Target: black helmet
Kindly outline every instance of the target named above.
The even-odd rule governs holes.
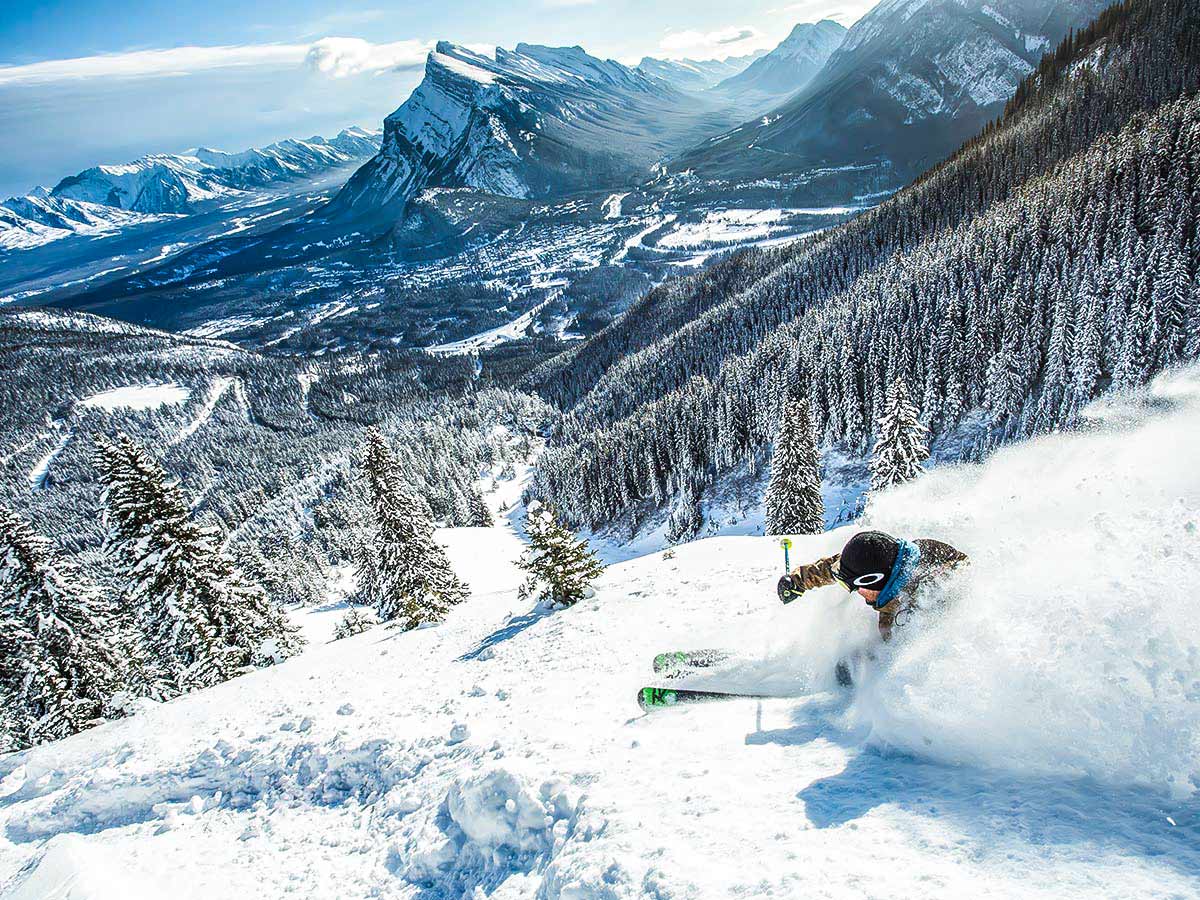
[[[843,549],[838,562],[836,576],[851,591],[861,588],[872,590],[882,590],[888,581],[899,552],[900,541],[885,533],[877,531],[859,532],[849,540]]]

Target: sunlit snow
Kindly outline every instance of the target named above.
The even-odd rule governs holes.
[[[93,395],[79,402],[84,407],[112,410],[120,408],[138,410],[153,408],[161,405],[183,403],[190,395],[190,389],[173,382],[162,384],[132,385],[113,389]]]

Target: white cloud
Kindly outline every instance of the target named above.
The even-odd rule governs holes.
[[[426,58],[435,43],[410,40],[381,44],[375,44],[359,38],[339,37],[327,37],[314,42],[306,54],[305,61],[309,68],[334,78],[341,78],[349,76],[386,70],[410,70],[422,68]]]
[[[237,68],[286,69],[306,65],[313,71],[335,78],[387,70],[420,69],[433,43],[413,40],[376,44],[357,38],[327,37],[307,44],[260,44],[143,50],[40,62],[16,66],[0,66],[0,87],[98,79],[129,79],[183,76],[214,70]]]
[[[200,47],[184,47],[161,50],[145,50],[67,59],[51,60],[19,66],[0,66],[0,85],[31,84],[99,78],[135,78],[185,75],[214,69],[236,67],[285,67],[301,63],[308,49],[307,45],[263,44],[259,45]]]
[[[768,15],[786,17],[795,23],[804,22],[814,22],[826,18],[835,20],[846,26],[851,25],[868,12],[876,5],[877,0],[800,0],[785,6],[768,10]]]
[[[659,41],[659,48],[663,55],[669,58],[691,57],[696,58],[724,57],[749,53],[759,49],[771,49],[779,42],[768,37],[755,28],[743,26],[732,26],[709,32],[692,30],[670,31]]]

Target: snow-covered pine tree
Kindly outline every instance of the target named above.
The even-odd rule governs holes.
[[[539,601],[547,599],[558,605],[571,606],[583,598],[589,585],[603,572],[604,568],[584,540],[579,539],[570,531],[558,523],[552,511],[536,501],[529,506],[526,518],[526,529],[530,543],[518,564],[528,575],[519,592],[520,599],[532,597]]]
[[[771,475],[766,497],[766,532],[772,535],[799,534],[818,534],[824,530],[824,507],[821,492],[820,463],[808,403],[796,398],[785,405],[775,442],[771,465]]]
[[[473,527],[490,527],[494,525],[494,519],[479,491],[472,486],[467,498],[470,514],[469,525]]]
[[[251,582],[262,586],[279,606],[308,606],[320,601],[324,581],[316,564],[310,558],[301,542],[287,534],[266,534],[244,540],[236,547],[234,554],[237,566]]]
[[[213,685],[234,676],[246,667],[276,661],[297,651],[303,640],[288,624],[282,609],[268,599],[261,587],[249,581],[221,549],[216,532],[193,521],[188,503],[178,485],[169,483],[163,468],[127,436],[121,435],[115,441],[99,438],[96,453],[108,531],[107,546],[116,567],[126,580],[126,602],[132,611],[160,685],[155,692],[167,696]]]
[[[335,627],[332,637],[334,641],[339,640],[359,634],[377,625],[378,621],[370,611],[360,607],[351,606],[344,616]]]
[[[17,739],[15,719],[13,713],[15,702],[10,699],[2,689],[0,689],[0,755],[21,749]]]
[[[889,388],[883,411],[876,425],[877,438],[871,461],[871,491],[879,491],[914,478],[923,472],[922,462],[930,456],[927,445],[928,431],[920,420],[919,412],[909,399],[907,387],[903,380],[896,380]]]
[[[393,622],[406,629],[441,621],[452,607],[468,597],[468,589],[454,574],[444,550],[434,539],[434,526],[423,501],[406,490],[403,472],[380,433],[374,429],[368,432],[364,458],[364,477],[376,527],[374,543],[363,548],[362,554],[371,558],[361,558],[358,572],[360,589],[364,599],[375,607],[380,621]]]
[[[35,532],[30,524],[10,510],[0,506],[0,696],[3,696],[10,742],[20,748],[75,734],[103,715],[108,702],[120,685],[121,668],[117,651],[110,642],[113,620],[112,608],[72,562],[65,558],[49,540]]]

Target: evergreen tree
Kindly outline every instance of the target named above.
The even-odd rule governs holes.
[[[530,543],[518,564],[528,575],[519,592],[520,599],[532,597],[538,600],[548,599],[553,603],[565,606],[572,606],[585,596],[588,587],[605,569],[585,542],[557,522],[553,513],[549,508],[535,501],[529,506],[526,518],[526,529]]]
[[[452,607],[468,597],[468,590],[453,572],[444,550],[434,539],[434,526],[424,503],[404,486],[404,476],[396,459],[377,430],[368,432],[364,462],[364,475],[370,505],[374,514],[375,540],[362,548],[358,573],[360,589],[365,600],[375,607],[380,621],[393,622],[406,629],[441,621]]]
[[[378,621],[372,613],[359,607],[351,606],[335,628],[331,639],[336,641],[362,633],[377,625]]]
[[[22,749],[18,744],[17,735],[17,728],[13,711],[15,707],[15,701],[9,698],[4,691],[0,688],[0,755]]]
[[[701,501],[701,490],[694,480],[689,480],[681,490],[674,509],[668,519],[666,534],[667,541],[673,544],[682,542],[697,535],[705,522]]]
[[[824,507],[821,492],[820,462],[815,441],[808,403],[802,400],[792,400],[786,405],[774,445],[771,467],[771,475],[766,497],[766,532],[772,535],[795,534],[818,534],[824,530]]]
[[[490,527],[495,524],[494,519],[483,498],[478,490],[472,487],[467,498],[469,509],[469,517],[468,524],[473,527]]]
[[[283,609],[269,600],[261,587],[249,581],[221,549],[216,532],[195,522],[180,487],[169,482],[161,466],[124,434],[114,441],[99,439],[96,460],[102,482],[109,551],[127,583],[126,602],[132,610],[159,685],[153,691],[167,696],[226,681],[247,667],[277,661],[298,651],[303,639],[288,624]]]
[[[28,746],[74,734],[102,716],[119,683],[121,673],[117,654],[110,641],[113,614],[97,589],[86,581],[79,570],[22,518],[0,506],[0,696],[3,696],[10,742],[17,746]]]
[[[312,562],[305,555],[305,549],[300,542],[286,534],[264,535],[261,540],[248,539],[238,545],[235,555],[238,567],[252,583],[260,585],[278,606],[309,606],[321,600],[321,586],[323,581]]]
[[[903,380],[897,380],[890,386],[882,414],[878,420],[876,430],[877,438],[871,462],[871,491],[879,491],[914,478],[923,472],[922,462],[930,455],[927,447],[928,431],[920,421],[919,412],[909,399],[907,387]]]

